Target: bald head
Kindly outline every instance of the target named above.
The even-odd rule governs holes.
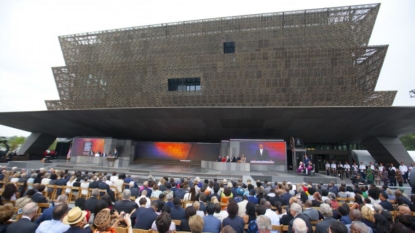
[[[362,219],[362,215],[360,211],[356,209],[354,209],[350,211],[349,216],[352,222],[353,221],[360,221]]]
[[[399,206],[398,209],[398,214],[401,215],[411,215],[412,213],[409,207],[405,206]]]
[[[312,207],[312,201],[311,200],[307,200],[305,203],[305,207],[309,208]]]

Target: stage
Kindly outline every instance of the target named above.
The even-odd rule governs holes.
[[[342,180],[338,178],[316,173],[315,176],[304,176],[298,175],[291,171],[270,171],[266,170],[260,171],[250,171],[218,170],[203,168],[200,166],[188,166],[185,164],[174,165],[154,164],[145,163],[137,164],[133,164],[121,167],[110,167],[100,164],[80,163],[75,161],[57,160],[51,163],[43,163],[39,161],[30,160],[32,161],[11,161],[6,165],[9,167],[15,167],[30,169],[38,169],[42,167],[46,169],[53,168],[60,170],[79,171],[87,171],[106,172],[109,174],[114,171],[118,173],[124,173],[131,176],[135,181],[140,183],[145,180],[151,175],[157,179],[159,179],[164,176],[177,178],[184,177],[200,177],[200,180],[217,178],[219,180],[224,179],[231,180],[243,179],[245,183],[249,178],[253,181],[258,180],[267,180],[273,182],[280,182],[285,181],[294,183],[305,182],[310,182],[317,183],[322,182],[327,183],[333,180],[336,184],[340,184]],[[350,179],[346,179],[342,182],[350,183]]]

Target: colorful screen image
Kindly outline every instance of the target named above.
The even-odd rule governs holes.
[[[91,151],[92,147],[92,142],[85,142],[84,145],[84,149],[83,150],[84,152],[88,152]]]
[[[210,143],[200,144],[196,143],[176,142],[136,142],[135,153],[135,159],[154,159],[177,160],[192,160],[196,161],[205,160],[215,160],[219,153],[220,147],[220,143]]]
[[[240,154],[244,154],[248,162],[253,160],[260,161],[273,161],[277,165],[286,165],[286,142],[282,141],[240,141],[239,150]]]
[[[91,150],[94,154],[97,152],[104,152],[105,140],[106,139],[100,138],[74,138],[71,150],[71,155],[74,156],[80,156],[85,155],[83,156],[88,156]]]

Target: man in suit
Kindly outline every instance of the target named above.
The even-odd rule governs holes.
[[[269,161],[270,159],[269,154],[267,150],[263,148],[263,144],[261,144],[260,143],[258,151],[257,149],[256,152],[256,156],[255,156],[257,161]]]
[[[152,225],[152,223],[156,220],[157,216],[156,211],[158,207],[158,203],[159,202],[155,201],[152,202],[150,207],[149,208],[145,208],[145,199],[143,199],[143,202],[140,202],[140,207],[137,211],[136,209],[135,217],[140,221],[136,221],[134,228],[139,229],[143,229],[148,230],[146,229],[151,229]],[[144,202],[144,205],[141,204]]]
[[[180,197],[178,198],[183,199],[185,194],[187,193],[185,192],[187,191],[183,190],[183,183],[180,183],[180,188],[175,190],[177,191],[174,192],[174,197]]]
[[[33,202],[30,202],[23,207],[22,212],[22,217],[17,221],[8,226],[6,233],[15,233],[19,232],[30,233],[35,233],[36,230],[38,226],[36,223],[31,222],[32,219],[36,216],[38,208],[37,204]]]
[[[48,201],[44,196],[42,193],[44,191],[45,187],[44,185],[35,184],[34,183],[33,188],[38,191],[31,197],[32,201],[36,202],[37,203],[48,203]]]
[[[97,189],[93,189],[91,195],[91,197],[85,201],[85,210],[87,210],[91,212],[92,214],[95,210],[95,207],[98,201],[97,195],[98,197],[99,193],[99,190]]]
[[[113,156],[113,157],[118,158],[119,155],[117,149],[114,149]]]
[[[99,187],[98,186],[100,182],[100,181],[97,176],[95,176],[91,179],[94,180],[89,184],[89,188],[95,189]]]
[[[380,202],[379,204],[383,207],[383,209],[390,211],[393,211],[394,210],[392,205],[388,200],[388,194],[384,193],[386,192],[381,192],[379,196]]]
[[[123,212],[122,211],[127,214],[130,214],[132,222],[135,222],[135,212],[134,210],[138,208],[138,206],[134,201],[130,200],[131,195],[131,191],[129,189],[125,189],[122,193],[122,200],[115,202],[115,210],[119,211],[117,212],[119,213]]]
[[[324,217],[323,221],[319,222],[316,226],[314,233],[326,233],[330,225],[333,221],[338,221],[333,218],[333,211],[330,205],[324,203],[320,205],[320,212],[323,216]]]
[[[61,179],[58,179],[56,182],[56,186],[66,186],[67,182],[70,179],[66,179],[70,176],[67,175],[66,177],[61,177]],[[62,189],[60,188],[58,188],[56,194],[57,195],[61,195]]]
[[[57,200],[55,202],[54,206],[52,206],[44,210],[43,211],[41,215],[36,219],[35,223],[38,224],[42,223],[43,221],[52,220],[53,214],[54,209],[58,206],[61,205],[67,205],[68,203],[68,196],[65,194],[58,196]]]
[[[185,210],[181,207],[181,202],[180,198],[176,197],[173,201],[174,206],[175,207],[171,208],[170,214],[172,219],[177,220],[181,220],[186,218],[185,214]]]
[[[311,224],[309,219],[307,215],[302,214],[302,208],[299,204],[295,203],[292,203],[290,207],[290,213],[293,217],[293,219],[289,222],[288,227],[288,233],[293,233],[293,223],[295,219],[300,218],[306,223],[307,229],[308,227],[307,233],[313,233],[312,225]]]
[[[319,214],[317,210],[313,208],[312,207],[312,202],[311,200],[307,200],[305,203],[305,211],[304,209],[303,214],[308,216],[312,222],[313,221],[319,220]]]
[[[288,192],[290,191],[289,188],[285,188],[285,190],[284,194],[281,195],[281,198],[285,201],[281,204],[284,205],[288,205],[289,203],[289,199],[292,197],[290,193]]]

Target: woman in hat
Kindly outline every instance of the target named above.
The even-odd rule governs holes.
[[[118,215],[117,212],[112,212],[109,208],[105,208],[98,213],[94,220],[94,224],[97,228],[92,232],[95,233],[116,233],[117,231],[116,229],[118,225],[120,220],[122,220],[126,223],[127,227],[128,233],[132,233],[133,232],[131,222],[130,215],[122,212],[121,215]]]

